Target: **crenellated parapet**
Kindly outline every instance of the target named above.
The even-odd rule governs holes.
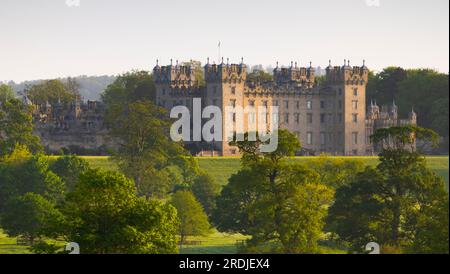
[[[279,85],[291,83],[297,83],[303,86],[310,87],[314,86],[315,78],[315,71],[310,62],[310,67],[306,68],[307,67],[297,67],[297,63],[291,62],[291,67],[279,67],[277,62],[277,66],[273,72],[274,81]]]
[[[178,60],[176,66],[171,64],[167,66],[159,66],[158,61],[153,70],[153,77],[156,84],[164,84],[176,88],[190,88],[196,85],[195,73],[194,72],[192,66],[188,65],[178,65]]]
[[[344,60],[344,66],[332,66],[330,59],[329,65],[326,69],[326,80],[328,84],[334,84],[357,85],[366,85],[368,81],[369,69],[365,66],[365,62],[363,62],[363,66],[350,66],[350,61]]]
[[[207,63],[204,68],[205,74],[205,81],[208,83],[245,83],[247,76],[247,69],[246,65],[242,63],[240,64],[228,64],[222,63],[217,65],[215,64],[211,64]]]

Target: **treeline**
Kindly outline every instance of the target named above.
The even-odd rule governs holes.
[[[116,76],[106,76],[108,75],[100,76],[86,76],[82,76],[54,79],[59,81],[63,83],[67,83],[71,81],[75,81],[78,85],[78,90],[80,97],[84,100],[99,100],[102,93],[108,85],[112,83],[116,78]],[[20,95],[25,93],[25,91],[36,85],[41,85],[49,80],[35,80],[33,81],[25,81],[20,83],[16,83],[12,81],[8,82],[7,84],[12,87],[16,94]]]
[[[399,108],[399,115],[406,118],[412,107],[418,116],[418,125],[423,127],[430,128],[438,132],[442,139],[439,150],[436,150],[437,153],[448,154],[449,148],[449,75],[429,69],[412,69],[406,70],[400,67],[389,67],[376,74],[370,73],[366,96],[368,105],[372,100],[376,101],[378,105],[391,105],[394,99]]]

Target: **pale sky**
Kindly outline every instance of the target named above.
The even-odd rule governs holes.
[[[396,65],[408,68],[433,68],[445,73],[449,72],[449,0],[443,0],[234,0],[70,0],[0,0],[0,81],[7,80],[18,81],[84,75],[109,75],[121,73],[134,69],[152,70],[157,58],[163,64],[168,64],[170,59],[188,60],[193,59],[205,62],[208,55],[213,61],[218,59],[218,41],[221,40],[222,56],[238,63],[243,56],[246,64],[254,65],[275,66],[276,61],[288,65],[292,59],[305,67],[312,60],[313,65],[326,67],[330,58],[336,66],[342,64],[344,59],[350,59],[352,65],[362,64],[364,58],[369,68],[379,70],[387,66]],[[70,7],[67,3],[78,2],[79,6]]]

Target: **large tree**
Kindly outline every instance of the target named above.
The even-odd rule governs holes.
[[[0,163],[0,211],[4,210],[4,205],[6,205],[9,200],[24,195],[29,192],[35,193],[41,195],[45,198],[54,203],[62,201],[64,197],[64,192],[65,188],[64,183],[57,175],[50,171],[47,157],[39,154],[32,156],[26,152],[26,150],[23,146],[19,146],[12,154],[5,158]]]
[[[0,101],[6,101],[14,98],[15,97],[13,89],[8,85],[4,84],[0,84]]]
[[[327,206],[331,201],[333,191],[325,185],[320,183],[318,174],[305,166],[288,163],[286,159],[300,149],[300,143],[294,135],[285,130],[279,130],[278,148],[273,152],[261,154],[258,150],[259,142],[244,141],[231,143],[237,145],[243,154],[242,159],[243,168],[230,178],[228,185],[224,187],[217,201],[217,208],[214,215],[214,220],[219,230],[230,232],[237,232],[252,235],[251,240],[247,242],[248,246],[258,249],[264,243],[274,243],[275,247],[286,253],[311,253],[318,252],[317,241],[320,236],[327,210]]]
[[[38,84],[27,86],[23,92],[34,104],[42,105],[48,103],[54,105],[58,103],[65,104],[69,103],[76,99],[80,99],[78,91],[79,87],[77,83],[74,79],[70,78],[66,83],[56,79],[52,80],[45,80]]]
[[[194,236],[207,235],[210,231],[211,227],[208,221],[208,218],[203,209],[201,205],[190,191],[182,190],[178,191],[172,196],[171,203],[177,210],[179,221],[180,249],[188,236]]]
[[[218,195],[220,190],[220,186],[216,183],[213,177],[206,173],[203,173],[196,177],[192,186],[192,192],[202,205],[204,209],[208,216],[211,216],[216,206],[216,199]]]
[[[50,163],[49,169],[61,178],[65,182],[66,191],[72,191],[74,188],[81,174],[89,170],[89,163],[85,160],[81,158],[74,155],[64,155],[59,157],[54,161]]]
[[[20,100],[11,97],[11,91],[7,88],[2,87],[2,95],[0,95],[0,157],[11,153],[16,145],[27,145],[32,152],[38,152],[42,150],[39,138],[33,134],[33,125],[31,111],[31,107]]]
[[[26,238],[31,246],[34,244],[36,239],[44,237],[55,237],[57,234],[57,228],[61,226],[64,222],[64,217],[61,212],[57,209],[53,203],[36,193],[29,192],[21,196],[15,197],[9,200],[0,214],[2,228],[11,237],[21,236]]]
[[[108,126],[110,135],[117,141],[118,149],[114,158],[119,164],[120,170],[126,175],[134,180],[141,196],[164,198],[174,189],[174,182],[173,165],[179,165],[182,169],[184,177],[191,173],[185,168],[196,166],[182,157],[189,157],[180,144],[170,139],[169,134],[170,121],[167,113],[164,109],[157,106],[152,100],[154,96],[154,85],[151,75],[146,72],[131,72],[118,77],[115,82],[106,89],[102,97],[107,106],[105,119]]]
[[[176,238],[178,225],[177,216],[175,208],[160,201],[140,198],[136,195],[136,189],[132,181],[121,174],[116,172],[108,172],[97,170],[90,170],[82,174],[74,190],[68,194],[62,210],[66,217],[66,229],[63,235],[67,240],[79,243],[82,253],[92,254],[121,253],[127,254],[132,253],[177,253]]]
[[[379,243],[384,250],[407,251],[412,247],[421,234],[420,227],[425,227],[427,223],[435,221],[432,214],[448,214],[448,208],[442,207],[442,201],[448,195],[445,190],[443,179],[427,168],[425,160],[420,154],[411,149],[414,138],[435,139],[436,134],[428,130],[415,127],[396,127],[388,129],[383,129],[376,132],[372,139],[376,142],[383,142],[384,147],[380,155],[380,162],[376,168],[367,167],[365,171],[359,173],[351,183],[338,189],[336,195],[336,201],[330,209],[329,224],[330,230],[338,234],[341,239],[350,243],[352,250],[361,252],[365,244],[371,241]],[[448,245],[448,235],[442,235],[441,240]],[[433,250],[433,245],[428,247]]]

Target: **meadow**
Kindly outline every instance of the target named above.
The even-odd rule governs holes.
[[[209,236],[188,237],[188,241],[194,244],[184,246],[181,250],[181,254],[233,254],[237,252],[238,244],[248,237],[238,234],[230,234],[213,231]],[[198,159],[200,167],[214,177],[219,184],[224,185],[227,183],[229,177],[238,171],[241,164],[239,158],[233,157],[205,157]],[[445,179],[447,188],[449,183],[449,156],[430,156],[425,159],[429,167]],[[30,253],[26,246],[18,244],[16,238],[9,238],[0,228],[0,254],[26,253]],[[90,163],[91,167],[112,170],[116,170],[117,166],[110,158],[97,156],[85,156],[84,158]],[[344,159],[359,160],[368,165],[375,166],[378,162],[378,157],[346,157]],[[288,161],[305,163],[316,158],[314,157],[293,157]],[[324,246],[321,247],[323,253],[342,253],[346,251]]]
[[[198,161],[201,168],[210,174],[221,185],[227,184],[228,178],[239,170],[241,165],[239,157],[198,157]],[[427,165],[436,173],[444,178],[448,189],[449,177],[449,156],[426,156]],[[107,157],[97,156],[86,156],[82,158],[87,160],[92,167],[113,170],[117,169],[117,167],[113,161]],[[348,160],[358,160],[367,165],[374,166],[378,164],[378,157],[369,157],[361,156],[349,157],[331,157],[329,158],[344,158]],[[318,157],[310,156],[312,157],[293,157],[289,159],[289,161],[296,162],[305,163]]]

